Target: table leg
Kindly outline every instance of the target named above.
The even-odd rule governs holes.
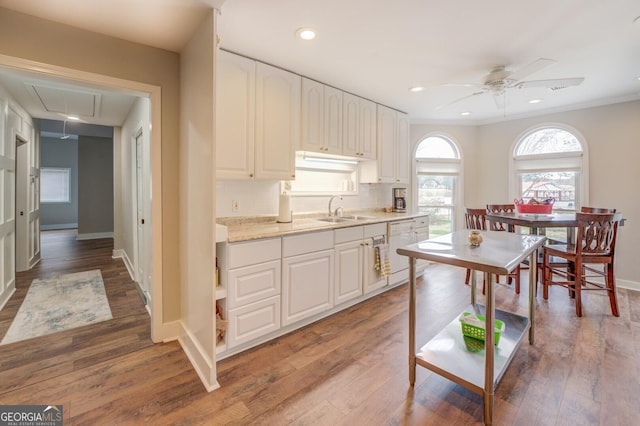
[[[413,386],[415,382],[416,374],[416,353],[415,340],[416,318],[416,288],[415,265],[415,259],[409,256],[409,281],[410,287],[409,304],[409,377],[410,385]]]
[[[477,285],[476,276],[476,272],[475,270],[471,270],[471,305],[474,306],[476,305],[476,289]]]
[[[537,259],[538,255],[536,249],[531,253],[530,258],[529,283],[529,317],[530,321],[529,336],[529,340],[530,344],[534,344],[535,336],[535,294],[537,287]]]
[[[485,425],[491,425],[492,421],[494,404],[494,353],[495,307],[495,302],[493,274],[484,272],[485,284],[486,301],[485,318],[485,373],[484,396],[484,419]]]

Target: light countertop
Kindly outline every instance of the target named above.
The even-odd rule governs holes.
[[[316,220],[327,215],[322,213],[294,216],[293,221],[289,223],[278,223],[275,216],[229,217],[217,219],[218,224],[226,226],[228,235],[227,242],[238,242],[266,238],[270,238],[302,233],[365,225],[377,223],[409,219],[427,215],[423,213],[388,213],[381,211],[369,211],[345,212],[345,216],[354,214],[371,217],[371,219],[352,220],[335,223]]]

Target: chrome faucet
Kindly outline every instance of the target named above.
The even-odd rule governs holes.
[[[338,198],[341,200],[342,200],[342,196],[336,195],[332,196],[331,197],[328,204],[328,216],[331,217],[332,215],[332,208],[331,208],[334,198]]]

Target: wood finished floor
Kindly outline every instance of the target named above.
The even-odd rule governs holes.
[[[101,269],[114,318],[102,323],[0,347],[0,404],[64,404],[65,425],[120,425],[137,424],[170,425],[482,425],[482,397],[418,366],[415,388],[408,387],[407,286],[401,286],[340,313],[264,345],[218,363],[219,390],[207,394],[177,342],[153,345],[149,336],[149,318],[121,261],[111,259],[111,240],[77,241],[62,231],[43,238],[43,261],[31,271],[17,275],[17,292],[0,314],[0,337],[5,334],[33,278],[97,268]],[[573,304],[562,288],[552,288],[549,303],[537,297],[537,343],[521,346],[496,391],[494,423],[500,425],[636,425],[640,419],[640,356],[640,293],[620,289],[621,318],[611,317],[606,297],[592,293],[584,295],[584,318],[576,319]],[[469,299],[462,269],[433,264],[418,285],[419,308],[428,306],[419,317],[418,341],[426,341],[465,307]],[[527,288],[517,297],[510,286],[498,286],[495,297],[499,308],[526,313]]]

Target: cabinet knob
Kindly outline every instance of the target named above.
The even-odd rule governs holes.
[[[250,172],[249,177],[253,178],[255,176],[253,175],[255,174],[251,173]]]
[[[295,174],[292,174],[291,177],[295,179]]]

